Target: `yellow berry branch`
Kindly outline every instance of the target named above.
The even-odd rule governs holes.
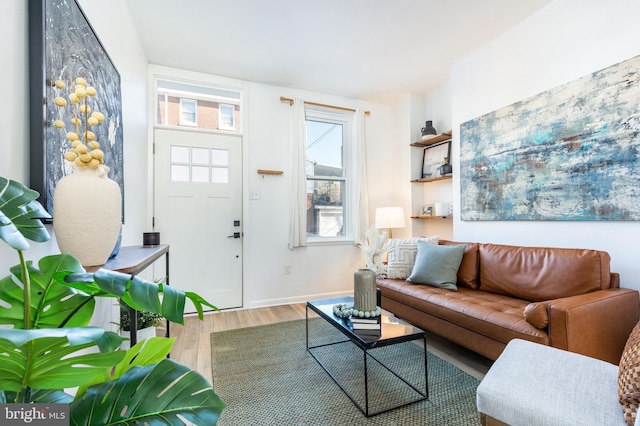
[[[88,86],[84,78],[78,77],[75,81],[71,80],[70,86],[75,83],[73,90],[69,93],[68,98],[73,107],[73,117],[71,121],[75,131],[70,131],[66,133],[66,137],[71,143],[72,148],[65,153],[65,159],[75,164],[80,167],[89,167],[95,169],[102,164],[104,164],[104,155],[103,151],[99,149],[100,145],[94,132],[90,131],[90,127],[96,126],[104,121],[105,115],[97,111],[93,111],[89,105],[89,98],[98,95],[96,90],[93,86]],[[59,108],[63,108],[67,106],[67,100],[61,96],[55,97],[54,102]],[[55,88],[61,91],[65,89],[65,82],[61,80],[56,80],[54,84]],[[61,129],[65,128],[64,120],[58,119],[53,122],[54,127]],[[83,121],[80,117],[84,117],[84,132],[82,127]]]

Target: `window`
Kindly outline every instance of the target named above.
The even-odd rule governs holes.
[[[235,106],[227,104],[219,104],[218,113],[219,111],[218,122],[218,128],[222,130],[235,130]]]
[[[170,156],[171,170],[170,174],[172,182],[213,183],[229,183],[229,153],[226,149],[193,147],[176,145],[171,145],[170,150]]]
[[[344,114],[314,107],[306,107],[306,169],[307,191],[307,237],[309,241],[345,240],[352,239],[353,227],[352,214],[355,204],[353,200],[351,178],[353,168],[350,163],[353,138],[351,134],[353,114]]]
[[[195,100],[185,99],[180,99],[180,120],[179,124],[182,125],[197,126],[197,103]]]
[[[156,125],[171,126],[189,126],[212,130],[222,130],[241,133],[241,114],[242,110],[241,99],[242,92],[237,90],[176,81],[159,78],[156,82]]]

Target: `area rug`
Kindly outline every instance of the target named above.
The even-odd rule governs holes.
[[[479,381],[456,367],[429,353],[427,358],[429,398],[367,419],[306,350],[305,320],[296,320],[211,334],[213,385],[216,391],[227,404],[219,419],[218,425],[226,426],[265,425],[385,425],[458,425],[480,425],[475,400],[476,391]],[[315,352],[352,394],[356,400],[364,406],[363,354],[361,350],[351,343],[323,347]],[[422,347],[410,342],[375,349],[375,356],[418,387],[424,389],[424,362]],[[369,400],[371,413],[384,407],[386,403],[395,403],[395,399],[407,397],[410,389],[373,362],[369,362]],[[309,321],[311,345],[344,340],[344,336],[324,320],[315,317]]]

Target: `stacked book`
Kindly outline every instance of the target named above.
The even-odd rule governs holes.
[[[380,316],[372,318],[364,318],[351,316],[350,320],[353,331],[358,334],[376,335],[380,335],[381,331],[381,323]]]

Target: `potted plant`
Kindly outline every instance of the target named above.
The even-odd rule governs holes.
[[[123,340],[118,334],[88,325],[92,316],[96,297],[117,298],[135,310],[155,313],[174,322],[183,323],[185,299],[190,298],[202,320],[202,304],[216,308],[196,294],[128,275],[102,269],[88,274],[73,256],[60,254],[43,257],[36,264],[25,259],[24,253],[30,246],[29,241],[42,242],[49,240],[49,234],[38,218],[49,216],[36,200],[39,194],[17,182],[0,177],[0,238],[16,251],[19,263],[9,269],[9,275],[0,280],[0,403],[24,403],[69,404],[70,425],[162,424],[185,425],[183,419],[198,425],[214,425],[225,405],[204,377],[167,357],[174,339],[157,337],[144,340],[128,350],[117,350]],[[77,388],[74,396],[63,390]]]
[[[156,337],[156,327],[162,323],[163,316],[154,312],[142,311],[136,313],[136,322],[137,342],[151,337]],[[125,338],[121,346],[122,349],[127,349],[130,347],[128,338],[129,338],[131,330],[131,309],[125,302],[120,302],[120,321],[118,325],[121,337]]]

